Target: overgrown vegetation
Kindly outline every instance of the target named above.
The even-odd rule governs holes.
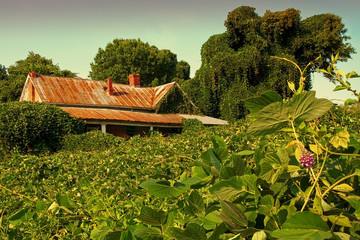
[[[0,146],[4,151],[8,152],[16,150],[24,153],[29,152],[37,153],[46,152],[53,152],[61,148],[63,139],[67,134],[76,133],[82,133],[85,129],[85,123],[78,119],[70,117],[70,115],[56,106],[42,103],[21,102],[0,103]]]
[[[347,41],[349,38],[346,34],[346,29],[339,16],[331,14],[323,14],[301,19],[300,11],[292,8],[276,12],[267,11],[263,16],[258,16],[253,7],[243,6],[230,11],[225,22],[226,32],[211,36],[203,45],[201,51],[201,58],[202,64],[193,79],[183,82],[182,87],[206,115],[230,120],[242,118],[249,112],[244,105],[244,100],[261,94],[268,90],[276,91],[284,98],[292,96],[292,92],[287,86],[287,81],[298,83],[299,73],[295,67],[283,61],[274,61],[270,56],[277,56],[289,59],[295,62],[302,68],[321,55],[322,57],[307,69],[303,76],[307,79],[305,89],[311,89],[311,73],[317,68],[326,68],[332,53],[339,53],[341,61],[346,61],[355,51]]]

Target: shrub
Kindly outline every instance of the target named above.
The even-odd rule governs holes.
[[[17,149],[22,152],[38,152],[57,151],[61,146],[62,140],[65,135],[72,133],[80,133],[84,131],[85,127],[85,123],[81,120],[70,117],[70,115],[56,106],[43,103],[21,102],[0,103],[0,146],[6,151]]]
[[[103,151],[108,149],[112,147],[120,147],[118,146],[126,140],[121,137],[117,137],[111,134],[105,134],[100,131],[91,131],[86,133],[78,135],[73,134],[65,136],[64,139],[62,149],[73,152],[74,151]]]

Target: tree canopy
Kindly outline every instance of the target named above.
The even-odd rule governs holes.
[[[8,78],[8,76],[7,71],[5,66],[0,64],[0,80],[7,80]]]
[[[133,74],[141,74],[141,86],[154,86],[164,84],[170,82],[175,78],[182,79],[189,79],[190,65],[183,61],[177,62],[177,55],[168,50],[160,50],[156,47],[143,42],[139,38],[138,40],[132,39],[128,40],[124,39],[114,39],[113,42],[107,44],[106,48],[104,49],[99,48],[98,52],[94,58],[94,62],[90,64],[91,70],[89,77],[95,80],[104,80],[107,78],[112,78],[114,82],[123,83],[128,83],[128,75]]]
[[[54,76],[71,77],[76,77],[76,74],[68,70],[61,70],[59,66],[53,63],[52,59],[48,59],[37,54],[31,51],[28,55],[26,59],[22,60],[18,60],[15,64],[10,66],[7,70],[8,74],[7,80],[2,82],[0,86],[0,102],[16,101],[20,96],[26,79],[29,72],[35,72],[39,74],[46,75]]]
[[[284,97],[288,97],[292,94],[287,85],[288,80],[297,84],[299,76],[298,70],[287,62],[271,58],[271,56],[285,57],[295,62],[302,68],[321,54],[321,59],[312,65],[307,73],[306,89],[311,89],[311,73],[317,68],[325,67],[330,60],[332,54],[339,53],[344,62],[355,50],[345,41],[351,38],[346,35],[346,30],[339,16],[327,13],[314,16],[301,20],[300,11],[292,8],[276,12],[267,11],[261,18],[252,7],[242,6],[230,12],[225,22],[227,32],[211,36],[203,45],[201,51],[202,65],[196,73],[194,78],[184,82],[182,86],[194,101],[196,105],[202,109],[205,114],[230,120],[243,117],[248,113],[242,101],[249,97],[260,94],[267,90],[275,90]]]

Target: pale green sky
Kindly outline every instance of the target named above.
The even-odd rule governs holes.
[[[45,57],[50,58],[63,69],[68,69],[77,73],[80,77],[87,78],[91,64],[99,48],[103,48],[115,38],[139,38],[143,41],[162,49],[168,49],[177,55],[178,59],[187,61],[191,67],[191,76],[201,66],[200,53],[202,44],[211,36],[225,31],[224,22],[228,13],[237,7],[244,5],[255,7],[258,14],[262,16],[266,10],[277,11],[292,7],[300,10],[302,18],[323,13],[333,13],[341,16],[351,38],[350,42],[356,50],[360,52],[360,17],[358,11],[360,7],[360,0],[266,0],[176,0],[99,0],[0,0],[0,64],[7,66],[13,65],[17,60],[26,58],[30,50]],[[316,74],[313,85],[319,97],[327,97],[331,99],[346,98],[342,92],[332,93],[333,86]],[[354,70],[360,73],[360,54],[354,54],[352,59],[346,63],[339,66],[347,72]],[[360,79],[354,79],[356,86],[360,91]]]

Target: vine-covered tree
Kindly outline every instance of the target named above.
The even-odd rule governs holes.
[[[267,90],[274,90],[280,93],[285,98],[292,94],[287,85],[288,80],[297,84],[299,75],[298,70],[292,65],[287,62],[271,58],[271,56],[284,57],[294,61],[302,68],[321,54],[322,58],[314,63],[307,73],[306,89],[311,89],[311,73],[315,68],[324,67],[334,53],[339,53],[343,60],[349,59],[354,50],[350,44],[345,41],[349,39],[340,17],[332,14],[320,14],[301,20],[300,11],[292,8],[276,12],[267,11],[261,18],[252,7],[242,6],[229,13],[225,25],[228,30],[224,33],[211,36],[203,45],[201,51],[202,65],[196,73],[194,78],[184,82],[182,85],[185,90],[205,114],[230,120],[244,117],[247,112],[242,100],[261,93]]]
[[[8,78],[8,76],[7,71],[5,66],[0,64],[0,80],[7,80]]]
[[[18,60],[15,64],[10,66],[7,70],[8,74],[8,79],[1,84],[0,89],[0,102],[16,101],[20,96],[26,79],[29,72],[35,72],[39,74],[46,75],[54,76],[71,77],[76,77],[76,74],[68,70],[61,70],[59,66],[54,64],[52,60],[41,56],[31,51],[28,55],[26,59],[22,60]]]
[[[107,78],[112,78],[114,82],[123,83],[128,83],[128,75],[135,73],[141,75],[141,86],[155,86],[170,82],[175,78],[189,78],[189,65],[183,61],[177,62],[177,55],[168,50],[160,50],[156,47],[143,42],[139,39],[114,39],[113,42],[107,44],[106,48],[104,49],[99,48],[98,52],[94,58],[94,62],[90,64],[91,70],[89,77],[95,80],[104,80]]]

